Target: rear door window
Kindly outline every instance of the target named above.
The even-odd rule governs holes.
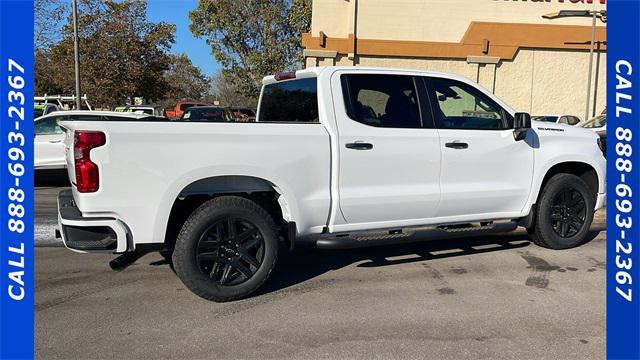
[[[392,128],[418,128],[422,127],[418,97],[413,76],[399,75],[371,74],[343,74],[341,78],[344,99],[348,116],[353,120],[370,126]]]
[[[306,123],[318,123],[317,79],[315,78],[305,78],[279,82],[267,85],[264,87],[262,95],[258,118],[258,122],[283,122]]]

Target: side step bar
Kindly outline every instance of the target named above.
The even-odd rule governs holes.
[[[508,221],[504,222],[483,222],[476,225],[469,224],[451,225],[432,227],[422,227],[376,232],[366,232],[351,234],[326,235],[316,241],[316,246],[321,249],[343,249],[408,243],[459,237],[463,235],[470,236],[474,236],[509,232],[515,230],[518,226],[517,221]]]

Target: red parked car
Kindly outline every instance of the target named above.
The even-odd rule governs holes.
[[[213,104],[204,102],[186,101],[182,101],[177,103],[174,109],[166,109],[166,116],[173,120],[180,119],[184,113],[185,110],[191,107],[198,106],[209,106]]]

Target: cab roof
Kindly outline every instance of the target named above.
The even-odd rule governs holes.
[[[446,77],[454,79],[464,78],[466,81],[468,79],[456,74],[417,69],[402,68],[384,67],[356,66],[326,66],[322,67],[310,67],[292,72],[295,73],[295,78],[303,78],[318,77],[322,72],[329,71],[345,70],[368,71],[377,71],[393,73],[394,72],[408,72],[422,74],[426,76],[435,76]],[[271,84],[278,82],[275,77],[282,74],[272,75],[264,77],[263,81],[263,85]]]

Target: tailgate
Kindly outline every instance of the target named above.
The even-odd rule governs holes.
[[[75,188],[75,175],[74,152],[74,131],[70,128],[68,126],[69,121],[62,121],[58,123],[63,129],[65,136],[63,142],[64,143],[65,159],[66,162],[68,175],[71,183]]]

